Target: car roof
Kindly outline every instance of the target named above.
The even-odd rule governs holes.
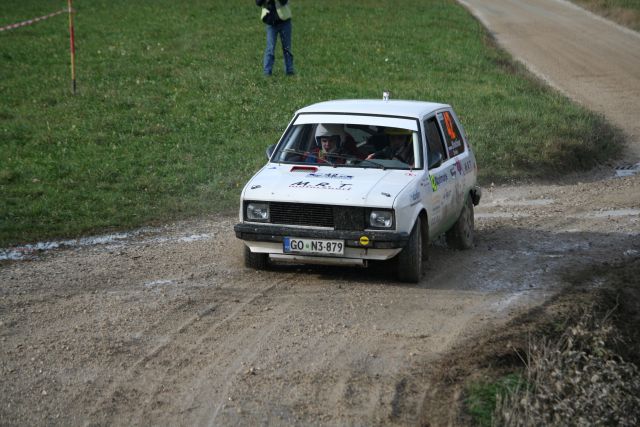
[[[391,100],[353,99],[346,99],[344,100],[335,100],[322,102],[310,105],[297,111],[296,114],[305,113],[337,113],[354,114],[385,115],[420,118],[436,110],[451,107],[447,104],[429,102],[405,100]]]

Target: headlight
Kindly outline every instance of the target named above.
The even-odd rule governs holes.
[[[391,228],[393,225],[393,212],[385,210],[372,210],[370,214],[369,221],[371,227],[380,228]]]
[[[246,206],[246,216],[247,220],[256,221],[269,221],[269,203],[248,202]]]

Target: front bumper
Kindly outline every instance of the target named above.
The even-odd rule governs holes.
[[[345,240],[345,247],[372,249],[400,249],[405,247],[409,239],[409,233],[403,232],[371,230],[359,231],[350,231],[326,229],[299,228],[295,227],[249,223],[239,223],[234,226],[234,230],[237,238],[247,241],[259,242],[282,243],[284,237],[310,238],[325,239],[336,239]]]

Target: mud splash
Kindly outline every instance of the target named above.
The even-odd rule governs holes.
[[[0,261],[22,261],[36,259],[39,255],[53,250],[64,249],[73,249],[96,246],[104,246],[108,248],[118,247],[143,236],[156,235],[152,237],[144,238],[140,242],[144,244],[172,242],[179,242],[188,243],[203,240],[211,239],[212,235],[204,233],[168,237],[164,235],[157,236],[157,234],[166,233],[166,230],[161,228],[143,228],[134,231],[94,236],[77,239],[71,239],[55,241],[40,242],[2,249],[0,247]]]

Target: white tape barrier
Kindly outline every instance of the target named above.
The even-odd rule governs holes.
[[[69,9],[63,9],[56,12],[50,13],[50,14],[35,18],[9,25],[0,27],[0,32],[14,29],[34,24],[41,21],[45,20],[63,13],[69,12]],[[73,12],[73,10],[70,11]]]

